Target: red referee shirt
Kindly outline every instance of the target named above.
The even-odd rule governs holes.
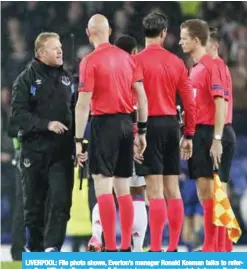
[[[218,68],[222,81],[222,82],[224,89],[224,97],[228,102],[227,116],[226,123],[232,123],[232,111],[233,107],[232,96],[232,84],[230,72],[227,66],[222,58],[218,57],[214,59],[214,61],[216,64]]]
[[[184,135],[193,135],[195,127],[195,102],[193,96],[192,85],[188,77],[188,73],[183,61],[173,54],[164,49],[159,45],[151,45],[136,55],[134,57],[137,63],[141,67],[143,74],[143,81],[148,101],[148,115],[150,116],[177,115],[176,106],[176,94],[178,89],[182,100],[185,112],[185,122]]]
[[[191,70],[190,77],[193,84],[193,88],[196,100],[196,124],[215,125],[215,108],[214,97],[218,96],[220,97],[224,97],[224,90],[221,79],[219,71],[217,67],[212,58],[208,55],[204,55],[200,60]]]
[[[108,43],[101,44],[101,45],[81,61],[80,65],[79,80],[79,92],[92,92],[91,111],[91,115],[113,114],[120,113],[131,113],[133,110],[132,97],[133,95],[131,86],[133,82],[142,80],[142,74],[138,72],[134,61],[129,54],[118,48]]]
[[[142,70],[140,66],[135,60],[134,56],[133,55],[131,56],[134,61],[136,65],[136,72],[142,79],[143,81],[143,75]],[[133,107],[136,107],[138,102],[137,97],[135,90],[133,90],[132,93],[132,103]]]
[[[226,67],[227,77],[227,90],[225,94],[228,98],[228,110],[226,122],[227,124],[231,124],[232,123],[233,111],[233,97],[232,84],[232,80],[230,71],[228,67]]]

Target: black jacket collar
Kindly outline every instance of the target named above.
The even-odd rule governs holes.
[[[43,72],[51,74],[55,74],[60,71],[61,71],[65,70],[63,69],[63,65],[58,67],[54,67],[47,65],[39,60],[40,59],[34,58],[31,63],[31,66],[36,70],[43,73]]]

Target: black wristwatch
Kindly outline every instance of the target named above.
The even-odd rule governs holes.
[[[147,122],[137,122],[138,132],[138,134],[142,135],[146,134],[147,130]]]
[[[74,141],[76,143],[81,143],[82,145],[84,138],[76,138],[75,136]]]
[[[193,139],[193,135],[188,135],[184,136],[186,138],[184,139],[191,140]]]

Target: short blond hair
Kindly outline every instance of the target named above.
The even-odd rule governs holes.
[[[40,33],[37,37],[35,41],[34,51],[35,57],[38,57],[39,56],[39,52],[42,47],[46,41],[50,38],[56,38],[60,40],[60,38],[59,34],[58,34],[54,32],[44,32]]]

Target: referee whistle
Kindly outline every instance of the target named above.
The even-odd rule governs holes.
[[[82,190],[82,182],[83,178],[87,178],[88,170],[87,162],[85,162],[83,166],[83,167],[80,168],[79,173],[79,177],[80,181],[79,190]],[[85,153],[88,149],[88,140],[84,139],[86,140],[83,140],[82,145],[82,153]]]

